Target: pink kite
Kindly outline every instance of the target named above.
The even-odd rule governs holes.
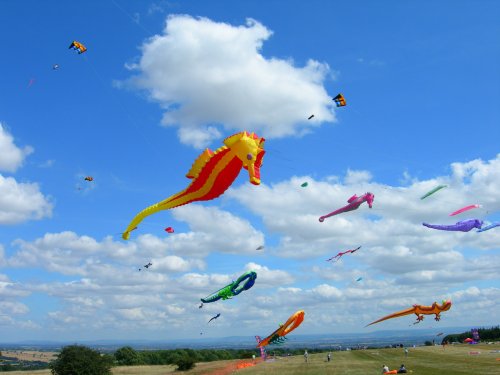
[[[449,214],[449,216],[453,216],[461,213],[475,208],[479,208],[482,207],[482,206],[478,204],[475,204],[471,205],[464,207]]]
[[[172,227],[168,227],[164,229],[166,230],[165,231],[168,233],[174,233],[174,229]]]
[[[335,262],[338,261],[342,256],[349,253],[353,253],[360,249],[362,247],[360,246],[355,249],[348,250],[343,252],[340,252],[336,255],[335,256],[328,259],[325,261],[329,261],[335,259],[334,263]]]
[[[319,218],[319,221],[323,223],[324,219],[338,214],[354,210],[358,208],[362,203],[366,202],[371,209],[374,199],[374,194],[368,192],[363,195],[359,197],[355,194],[347,201],[349,205],[347,205]]]

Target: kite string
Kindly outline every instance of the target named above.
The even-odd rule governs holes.
[[[132,22],[138,26],[144,31],[149,34],[152,35],[153,33],[142,25],[136,18],[131,15],[121,6],[114,0],[110,0],[119,10],[132,20]]]
[[[113,91],[112,96],[121,109],[126,116],[129,120],[129,121],[136,129],[145,142],[146,142],[158,157],[163,157],[166,155],[162,155],[154,145],[150,139],[145,135],[142,128],[138,124],[136,120],[134,119],[126,105],[125,106]],[[105,85],[105,81],[94,66],[90,59],[83,55],[84,58],[93,73],[97,78],[104,87]]]

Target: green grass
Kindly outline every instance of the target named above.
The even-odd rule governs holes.
[[[412,375],[448,375],[453,374],[462,375],[496,375],[500,374],[500,361],[495,360],[500,357],[500,353],[489,353],[491,351],[500,349],[500,345],[468,345],[448,346],[443,350],[441,346],[429,347],[410,348],[408,357],[406,359],[403,349],[386,349],[333,352],[331,363],[326,362],[326,353],[309,355],[309,362],[305,363],[303,356],[299,356],[277,359],[273,362],[267,362],[251,368],[239,370],[237,374],[246,375],[270,374],[311,375],[316,374],[341,375],[360,375],[381,374],[383,364],[387,364],[391,370],[398,368],[403,363]],[[480,355],[470,355],[468,351],[481,351]]]
[[[500,375],[500,359],[500,353],[490,353],[496,350],[500,350],[500,344],[493,345],[465,345],[447,346],[445,350],[441,346],[410,348],[406,359],[403,349],[374,349],[353,351],[333,352],[331,363],[326,361],[326,353],[310,354],[308,363],[304,362],[304,356],[295,356],[279,358],[234,372],[229,371],[230,365],[239,361],[222,361],[197,364],[195,369],[185,372],[178,372],[174,370],[175,366],[145,366],[119,367],[113,368],[113,375],[149,375],[170,374],[203,375],[201,374],[226,375],[233,373],[244,375],[274,374],[303,375],[381,375],[382,364],[387,364],[391,370],[397,369],[403,362],[411,375]],[[19,375],[46,375],[51,373],[47,370],[28,372],[8,372],[4,374]],[[470,351],[479,351],[480,355],[469,355]]]

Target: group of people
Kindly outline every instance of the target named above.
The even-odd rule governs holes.
[[[401,364],[400,368],[397,370],[389,370],[388,366],[384,364],[382,368],[382,374],[386,374],[407,373],[407,369],[405,368],[404,364]]]

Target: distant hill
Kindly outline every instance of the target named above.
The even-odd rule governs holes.
[[[397,330],[389,330],[361,333],[319,334],[303,335],[292,333],[283,346],[293,348],[299,347],[318,348],[329,348],[366,346],[381,347],[397,344],[402,344],[406,346],[421,345],[426,341],[441,341],[441,337],[435,337],[440,332],[445,332],[448,336],[469,330],[469,327],[446,327],[444,328]],[[241,349],[254,348],[256,344],[254,336],[231,336],[227,337],[181,339],[175,340],[90,340],[56,341],[28,340],[12,343],[0,343],[0,349],[47,350],[58,350],[64,346],[76,343],[106,351],[113,351],[124,346],[130,346],[136,349],[167,349],[184,348],[201,349],[205,348],[216,349],[230,348]]]

